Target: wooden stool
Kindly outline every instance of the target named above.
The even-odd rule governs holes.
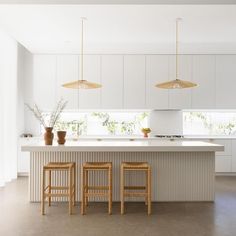
[[[83,216],[86,212],[86,207],[88,203],[88,198],[91,196],[97,196],[101,197],[106,196],[108,197],[108,213],[112,215],[112,163],[110,162],[87,162],[82,165],[81,180],[81,188],[82,186],[81,193],[81,213]],[[108,171],[108,186],[89,186],[88,183],[88,172],[91,171],[101,171],[99,170],[105,171],[103,170]],[[89,192],[89,190],[107,190],[107,192],[102,191],[98,192]]]
[[[121,208],[121,214],[124,214],[124,198],[127,197],[133,197],[131,196],[138,197],[145,197],[145,204],[148,205],[148,215],[152,214],[151,213],[151,169],[150,165],[146,162],[122,162],[120,172],[121,170],[120,177],[120,188]],[[125,186],[125,179],[124,174],[125,176],[125,171],[145,171],[146,175],[146,186]],[[127,190],[145,190],[145,192],[136,192],[124,191]]]
[[[76,180],[75,163],[71,162],[51,162],[44,166],[43,166],[42,187],[42,191],[41,212],[43,216],[45,213],[45,200],[48,196],[48,204],[50,207],[51,203],[51,197],[63,197],[68,196],[69,198],[69,214],[72,214],[72,204],[75,205],[76,187],[75,188],[76,182]],[[51,186],[51,172],[53,171],[57,171],[60,170],[65,170],[69,172],[69,181],[68,186],[64,187],[65,186]],[[46,170],[47,172],[48,170],[48,185],[45,187]],[[66,190],[66,192],[60,193],[52,193],[52,190],[57,190],[61,191],[62,190]]]

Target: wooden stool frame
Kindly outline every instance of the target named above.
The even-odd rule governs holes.
[[[88,205],[88,201],[89,197],[93,196],[104,197],[108,197],[108,213],[112,215],[112,163],[110,162],[87,162],[83,164],[82,163],[81,180],[81,213],[82,215],[86,214],[86,206]],[[102,171],[100,170],[105,171],[104,170],[108,172],[108,186],[89,186],[89,180],[88,175],[89,177],[89,171]],[[89,190],[107,190],[107,192],[89,192]]]
[[[45,213],[45,199],[48,198],[48,205],[51,206],[51,198],[54,197],[68,197],[69,199],[69,214],[72,214],[72,204],[74,207],[75,203],[76,193],[76,164],[73,162],[51,162],[44,166],[43,165],[42,186],[42,193],[41,210],[41,214],[44,215]],[[69,177],[68,186],[51,186],[51,172],[53,171],[57,171],[59,170],[68,171],[69,175]],[[66,192],[62,193],[52,193],[52,190],[66,190]],[[48,184],[49,185],[45,186],[46,182],[46,172],[48,172]]]
[[[120,170],[120,190],[121,208],[121,212],[122,216],[125,213],[124,208],[124,203],[125,197],[145,197],[145,203],[148,207],[148,215],[152,214],[151,213],[151,169],[150,165],[146,162],[122,162]],[[125,186],[125,171],[145,171],[146,175],[146,186]],[[124,191],[127,190],[145,190],[145,192],[134,192]]]

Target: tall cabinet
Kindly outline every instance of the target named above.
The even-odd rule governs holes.
[[[123,107],[124,99],[123,101],[124,89],[124,82],[123,78],[124,72],[124,57],[121,55],[103,55],[101,58],[101,80],[102,84],[101,95],[101,108],[106,109],[122,109]]]
[[[141,109],[146,108],[146,98],[145,87],[146,83],[145,82],[145,56],[141,55],[127,55],[125,56],[124,57],[124,104],[123,108],[128,109]]]

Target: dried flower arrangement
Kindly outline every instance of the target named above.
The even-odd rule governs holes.
[[[67,104],[67,101],[64,101],[64,100],[62,97],[57,104],[55,108],[50,115],[49,121],[47,123],[46,118],[42,111],[35,103],[33,107],[32,108],[29,104],[25,104],[29,110],[33,113],[36,118],[44,127],[45,128],[49,127],[53,128],[55,125],[55,124],[59,118],[62,111],[63,111]]]

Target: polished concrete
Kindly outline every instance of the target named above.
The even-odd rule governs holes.
[[[113,207],[113,215],[109,216],[107,213],[107,205],[103,203],[90,204],[87,215],[83,216],[79,214],[80,207],[75,207],[75,215],[68,216],[68,204],[54,204],[50,209],[46,206],[46,216],[40,216],[40,204],[28,202],[28,178],[22,177],[17,180],[10,183],[5,187],[0,189],[0,236],[32,236],[36,235],[45,236],[60,236],[64,235],[89,236],[104,236],[108,235],[115,236],[117,235],[122,236],[126,235],[139,236],[202,236],[236,236],[236,177],[216,177],[216,199],[215,203],[157,203],[153,204],[153,214],[147,217],[146,208],[143,203],[129,203],[127,209],[127,214],[121,216],[119,203],[115,203]]]

